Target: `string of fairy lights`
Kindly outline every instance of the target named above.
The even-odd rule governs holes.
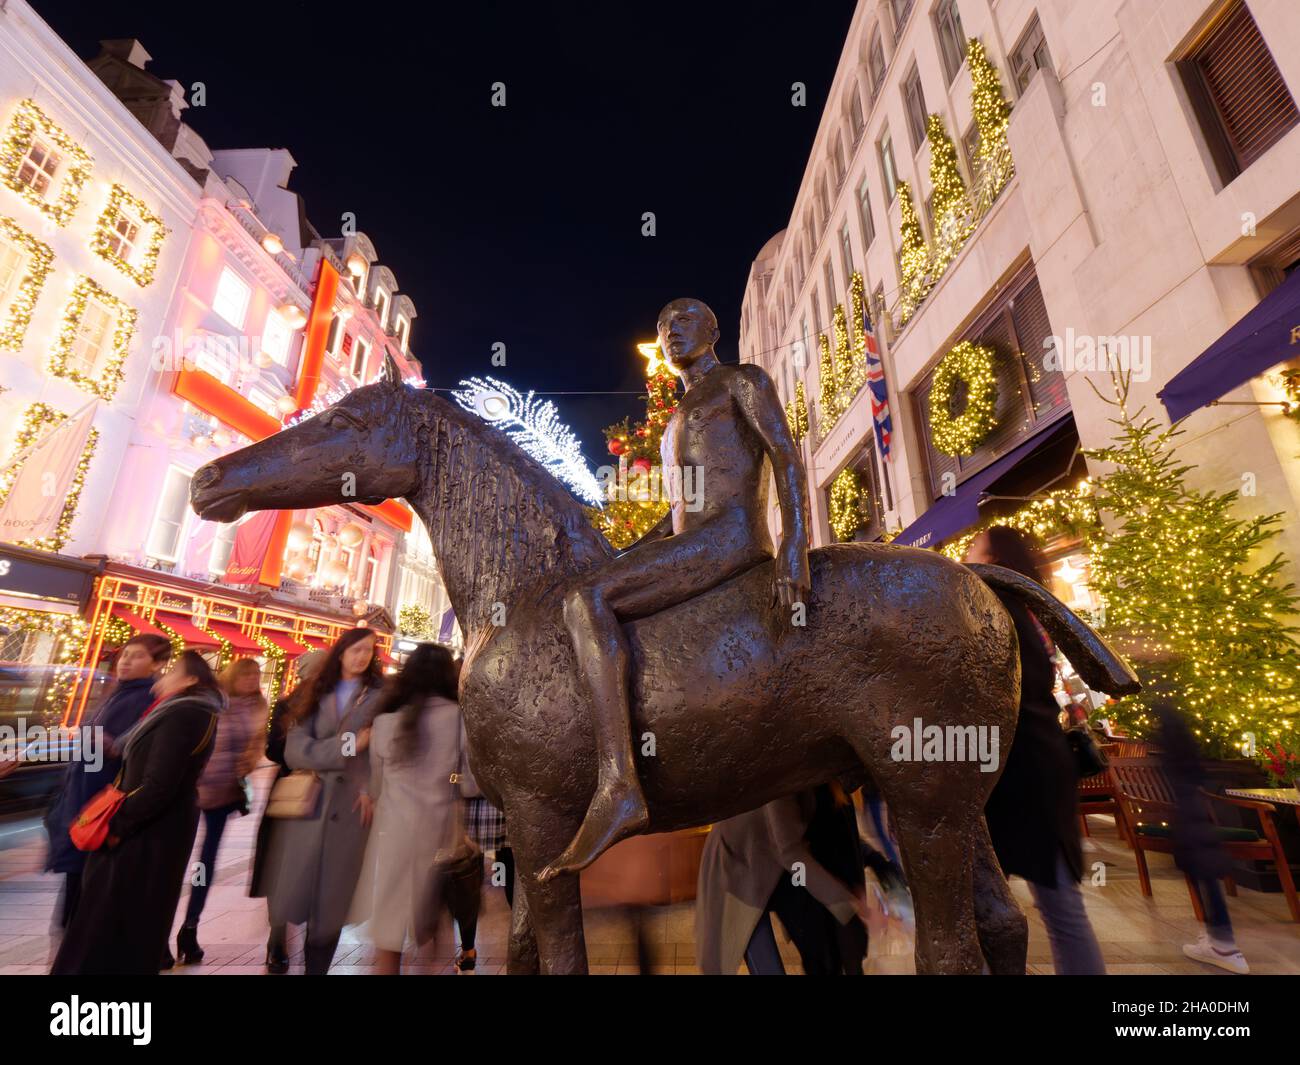
[[[950,456],[964,456],[972,454],[996,426],[998,392],[995,368],[995,353],[991,347],[963,340],[948,351],[935,369],[929,396],[930,434],[935,449]],[[965,385],[966,399],[960,414],[953,411],[958,383]]]

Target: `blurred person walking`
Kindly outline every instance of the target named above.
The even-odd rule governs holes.
[[[985,816],[992,842],[1004,874],[1024,877],[1048,933],[1056,975],[1105,975],[1105,963],[1087,914],[1079,884],[1083,870],[1077,798],[1078,769],[1059,719],[1061,711],[1053,693],[1055,679],[1054,646],[1033,613],[1017,601],[1001,599],[1016,625],[1021,661],[1021,697],[1017,726],[1001,776],[986,804]],[[1026,534],[1006,526],[993,526],[976,535],[969,547],[964,561],[1002,565],[1044,585],[1047,570],[1037,545]]]
[[[249,897],[268,897],[270,892],[270,877],[267,871],[268,857],[274,849],[273,836],[282,819],[268,816],[264,809],[256,837],[249,889]],[[271,712],[266,734],[265,756],[278,767],[272,785],[292,772],[285,759],[285,740],[290,714],[291,695],[278,698]],[[287,945],[287,927],[285,923],[272,921],[266,955],[266,966],[270,974],[280,975],[288,972],[290,963]],[[318,673],[328,657],[328,651],[317,649],[302,654],[294,664],[299,688],[309,684]]]
[[[47,811],[44,822],[50,840],[44,871],[66,874],[59,925],[65,929],[78,906],[87,854],[74,847],[67,830],[88,801],[115,779],[121,766],[121,756],[113,752],[111,745],[137,723],[146,710],[155,700],[153,686],[171,658],[172,646],[164,636],[143,634],[131,637],[118,651],[114,664],[115,685],[90,722],[92,727],[102,728],[102,761],[97,768],[85,762],[74,763],[66,769],[61,789]]]
[[[1174,794],[1176,811],[1171,826],[1176,867],[1195,883],[1205,916],[1205,924],[1197,941],[1183,946],[1183,952],[1188,958],[1238,974],[1249,974],[1249,966],[1236,941],[1220,879],[1231,873],[1231,862],[1220,841],[1219,831],[1211,817],[1202,790],[1207,784],[1198,743],[1188,724],[1170,703],[1160,699],[1154,707],[1159,724],[1158,735],[1159,759]]]
[[[157,974],[164,956],[199,818],[196,783],[210,755],[223,696],[209,666],[196,651],[186,650],[152,688],[159,701],[119,739],[123,759],[116,787],[124,797],[108,822],[106,839],[88,857],[83,875],[82,896],[54,961],[52,974]]]
[[[842,791],[825,786],[787,797],[715,825],[706,840],[700,866],[695,917],[696,960],[702,973],[733,975],[743,960],[752,975],[785,975],[770,917],[775,912],[799,950],[807,975],[860,974],[867,951],[867,908],[864,900],[863,871],[855,817]],[[833,869],[822,863],[831,854]]]
[[[347,923],[363,923],[362,933],[376,948],[375,968],[382,974],[398,975],[405,945],[422,946],[435,936],[441,902],[464,888],[451,882],[469,857],[477,857],[477,880],[482,881],[482,855],[465,845],[463,814],[453,778],[461,762],[462,726],[456,698],[456,669],[450,650],[428,642],[414,649],[398,677],[378,700],[370,744],[370,793],[375,805],[374,819]],[[472,917],[477,922],[476,898]]]
[[[291,696],[285,740],[285,762],[292,771],[314,774],[317,786],[313,809],[304,816],[283,819],[274,829],[266,862],[269,916],[272,924],[306,924],[305,974],[325,975],[330,967],[359,877],[374,808],[369,792],[370,762],[368,752],[373,714],[383,685],[374,630],[359,627],[348,630],[332,647],[318,674]]]
[[[191,886],[185,917],[177,937],[177,956],[182,964],[199,963],[205,955],[197,939],[197,930],[210,887],[216,877],[216,859],[228,818],[233,814],[245,815],[250,811],[246,777],[262,760],[267,716],[267,702],[261,690],[261,666],[254,658],[241,658],[231,662],[221,674],[220,684],[228,703],[219,717],[211,756],[197,784],[199,805],[204,822],[204,836],[200,856],[201,883]]]

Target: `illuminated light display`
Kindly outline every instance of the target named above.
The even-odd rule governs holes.
[[[35,443],[45,432],[66,420],[68,415],[42,403],[36,403],[29,406],[24,413],[11,455],[0,475],[0,504],[6,498],[22,467],[14,459]],[[22,546],[51,551],[59,551],[68,540],[77,505],[99,438],[99,430],[91,428],[64,499],[64,504],[54,535],[22,542]]]
[[[929,397],[929,410],[931,439],[936,450],[951,456],[971,455],[997,424],[996,413],[998,393],[994,364],[994,352],[990,347],[963,340],[946,354],[936,369]],[[967,394],[965,409],[959,414],[954,414],[952,406],[958,381],[965,383]]]
[[[53,263],[54,254],[49,246],[25,232],[14,219],[0,215],[0,238],[19,248],[26,258],[24,275],[9,303],[7,315],[0,323],[0,348],[14,350],[21,348],[35,304]]]
[[[143,201],[118,184],[114,184],[111,189],[108,205],[98,221],[91,245],[94,251],[141,287],[147,287],[154,278],[161,247],[168,232],[161,218],[150,211]],[[132,252],[135,263],[120,253],[123,247],[135,247],[140,241],[139,227],[147,228],[149,233],[142,252]]]
[[[124,367],[137,319],[137,312],[89,277],[81,276],[77,280],[64,313],[62,329],[51,353],[48,368],[52,374],[71,380],[86,390],[111,401],[125,377]],[[92,376],[73,363],[74,350],[87,310],[92,300],[114,316],[113,332],[105,356],[100,356],[103,364],[97,375]]]
[[[61,226],[66,224],[77,207],[81,191],[91,172],[93,161],[89,153],[43,113],[33,100],[27,99],[20,102],[0,141],[0,181]],[[26,162],[30,168],[29,154],[37,141],[57,147],[62,154],[58,167],[48,179],[58,190],[53,199],[46,199],[47,189],[41,189],[21,177]]]
[[[788,424],[792,436],[796,442],[800,442],[809,432],[809,417],[804,386],[802,381],[798,381],[795,387],[795,396],[793,400],[786,404],[785,410]]]

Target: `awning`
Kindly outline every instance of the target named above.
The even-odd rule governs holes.
[[[309,648],[298,644],[285,633],[271,629],[263,629],[261,634],[286,653],[287,658],[295,658],[306,652]]]
[[[1073,419],[1066,417],[1045,428],[957,486],[953,495],[940,498],[914,522],[895,538],[894,543],[904,546],[932,547],[977,523],[980,517],[979,500],[986,488],[1031,455],[1054,444],[1063,434],[1076,432]]]
[[[155,621],[174,631],[180,637],[187,647],[210,649],[220,649],[220,643],[215,637],[197,627],[183,615],[158,610],[155,614]]]
[[[1200,355],[1170,380],[1158,394],[1174,422],[1215,401],[1233,389],[1300,353],[1297,339],[1300,335],[1300,270],[1296,270]]]
[[[328,650],[330,645],[324,638],[306,633],[300,633],[294,638],[307,645],[312,649],[323,650]]]
[[[265,654],[264,649],[243,632],[235,625],[228,622],[208,621],[208,630],[230,643],[234,651],[243,655],[259,656]]]
[[[137,614],[121,606],[114,606],[111,611],[112,616],[128,624],[137,634],[158,636],[167,639],[167,635],[160,629],[153,625]]]

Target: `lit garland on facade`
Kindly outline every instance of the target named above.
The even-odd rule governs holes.
[[[143,201],[118,184],[114,184],[111,189],[108,205],[98,221],[91,247],[98,254],[141,287],[147,287],[153,280],[162,244],[167,234],[162,218],[151,212]],[[148,241],[134,266],[113,247],[114,240],[118,238],[117,229],[119,221],[136,222],[150,230]]]
[[[137,312],[89,278],[83,276],[78,279],[64,313],[62,330],[50,355],[49,370],[53,374],[73,381],[83,388],[110,401],[126,376],[124,367],[137,318]],[[92,298],[108,307],[116,316],[110,352],[98,377],[88,377],[77,368],[69,365],[73,345],[88,303]]]
[[[47,714],[46,728],[54,724],[53,717],[62,717],[62,710],[77,680],[76,664],[80,660],[89,630],[88,622],[80,616],[50,611],[0,607],[0,627],[11,630],[25,630],[48,634],[54,638],[55,644],[49,662],[56,667],[54,679],[46,692],[42,709]]]
[[[931,440],[937,451],[952,456],[970,455],[995,427],[998,392],[994,366],[994,353],[991,348],[968,341],[963,341],[950,350],[936,369],[929,397],[929,409]],[[965,408],[960,415],[953,415],[952,408],[955,387],[958,381],[964,382],[968,391]]]
[[[851,405],[867,380],[866,321],[865,287],[862,275],[855,271],[850,277],[849,300],[853,323],[850,331],[843,305],[836,305],[832,314],[833,349],[825,334],[819,334],[819,439],[824,440]]]
[[[847,467],[840,472],[832,483],[829,495],[829,525],[837,541],[849,541],[862,523],[862,486],[858,474],[851,468]]]
[[[993,525],[1007,526],[1029,534],[1041,542],[1063,535],[1082,537],[1091,537],[1099,530],[1098,517],[1090,480],[1084,479],[1074,487],[1047,493],[1011,514],[987,519],[958,538],[942,546],[941,553],[957,561],[962,561],[970,544],[978,533]]]
[[[927,119],[927,137],[930,147],[929,175],[932,192],[931,206],[934,230],[928,270],[937,278],[956,257],[975,228],[975,224],[965,183],[958,166],[956,149],[938,114],[930,114]]]
[[[25,273],[10,302],[6,320],[0,324],[0,348],[19,350],[22,346],[35,304],[52,264],[54,256],[50,247],[23,231],[16,221],[8,217],[0,216],[0,237],[19,248],[25,256]]]
[[[118,647],[122,646],[133,637],[135,631],[129,623],[107,612],[101,622],[100,631],[106,644]]]
[[[899,256],[900,282],[900,302],[901,322],[906,323],[928,293],[931,286],[929,275],[929,253],[914,203],[910,183],[901,180],[896,188],[900,207],[900,232],[901,242]]]
[[[36,403],[26,408],[11,457],[0,474],[0,504],[7,496],[22,467],[15,460],[48,430],[65,421],[68,416],[43,403]],[[64,505],[54,535],[25,541],[21,545],[49,551],[59,551],[67,541],[79,499],[99,437],[99,430],[91,428],[65,497]]]
[[[172,660],[178,658],[186,648],[185,642],[178,632],[160,620],[155,617],[150,623],[162,631],[168,638],[171,646]]]
[[[272,677],[268,689],[267,697],[269,705],[274,706],[279,696],[280,691],[284,684],[287,666],[287,658],[284,649],[274,642],[270,638],[260,634],[252,634],[252,639],[261,646],[267,658],[274,666]]]
[[[60,226],[65,225],[77,206],[81,190],[91,171],[93,161],[90,155],[42,112],[32,100],[26,99],[20,103],[0,143],[0,181],[55,221]],[[57,198],[50,200],[18,177],[20,170],[34,139],[38,137],[57,146],[63,156],[59,169],[50,180],[58,186]]]
[[[416,604],[408,604],[400,608],[398,612],[398,629],[399,633],[418,639],[431,639],[435,637],[431,614],[426,609]]]
[[[1000,77],[996,68],[990,61],[981,42],[972,37],[968,42],[967,57],[972,79],[971,98],[973,116],[980,136],[977,167],[979,171],[977,184],[981,187],[976,206],[988,206],[1014,174],[1014,163],[1008,146],[1007,131],[1011,108],[1003,93]]]
[[[796,443],[801,442],[808,433],[809,429],[809,418],[803,381],[796,382],[794,399],[785,406],[786,415],[791,434]]]

